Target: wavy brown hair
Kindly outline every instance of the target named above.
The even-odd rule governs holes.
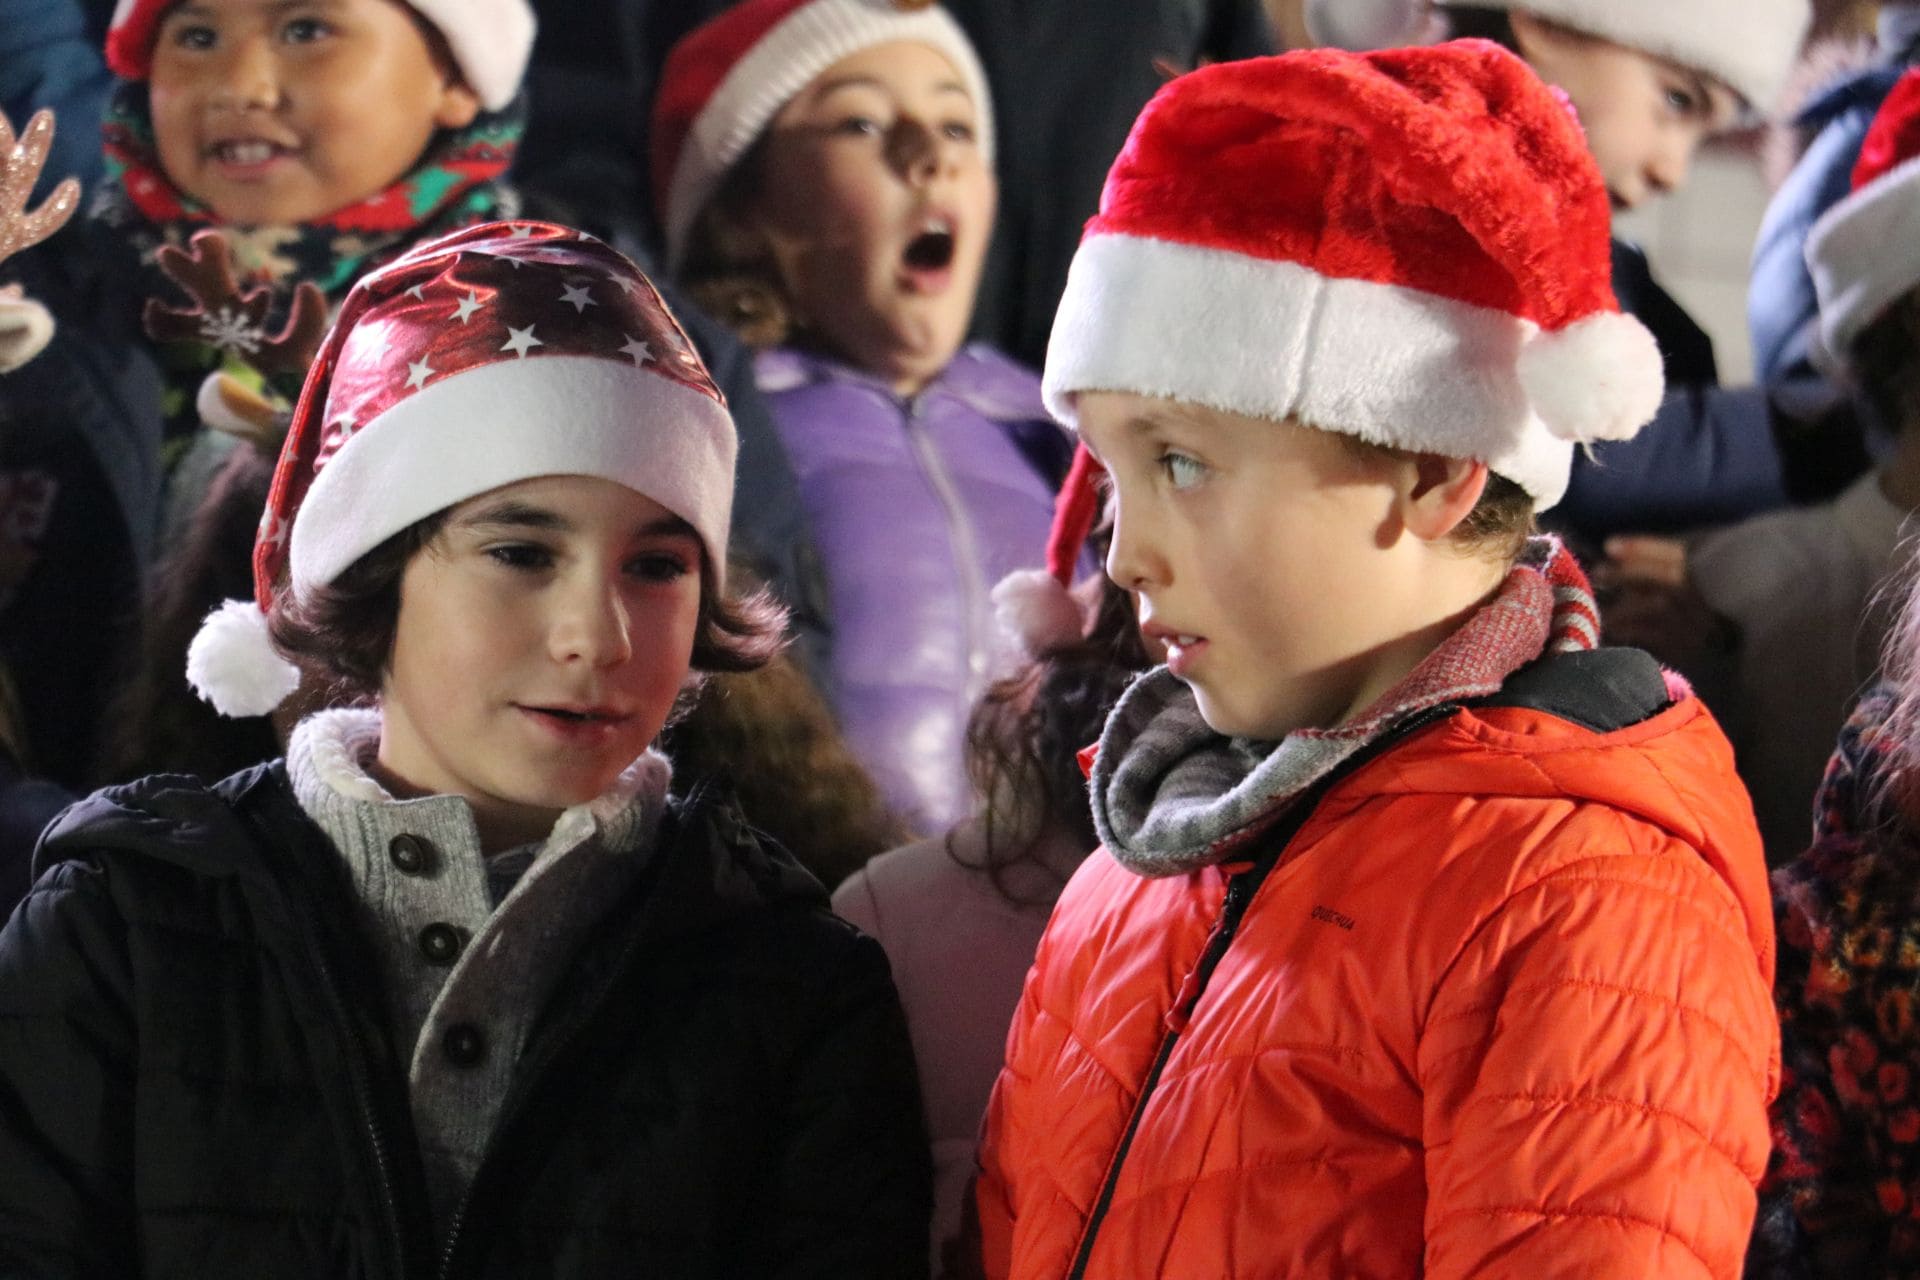
[[[685,790],[707,779],[729,788],[752,825],[773,837],[830,890],[878,854],[906,842],[911,837],[888,810],[877,787],[842,736],[829,705],[797,664],[784,653],[756,671],[722,674],[709,679],[684,715],[669,727],[660,745],[674,763],[676,790]]]
[[[958,852],[951,832],[946,839],[947,854],[964,867],[984,872],[1003,899],[1017,906],[1044,906],[1051,902],[1059,887],[1041,897],[1019,894],[1010,883],[1015,868],[1041,865],[1037,853],[1050,833],[1066,831],[1090,853],[1097,845],[1085,780],[1079,765],[1079,751],[1098,740],[1109,712],[1129,684],[1152,664],[1141,637],[1132,598],[1102,574],[1091,588],[1098,593],[1091,627],[1081,641],[1030,660],[1020,671],[991,685],[972,713],[967,734],[968,770],[985,803],[979,818],[985,846],[981,862],[970,862]]]
[[[677,278],[682,287],[707,313],[724,323],[748,348],[759,350],[788,343],[799,326],[799,319],[766,236],[754,227],[751,211],[758,198],[766,142],[764,133],[729,171],[690,227]]]

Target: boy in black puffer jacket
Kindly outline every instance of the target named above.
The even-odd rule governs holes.
[[[481,225],[416,249],[356,285],[301,395],[255,551],[255,601],[216,613],[189,655],[189,678],[226,714],[263,714],[305,684],[370,696],[372,705],[314,713],[295,730],[287,758],[209,788],[166,777],[103,793],[69,811],[41,845],[38,882],[0,937],[0,1273],[323,1277],[488,1276],[915,1276],[926,1268],[927,1158],[907,1033],[881,950],[828,913],[821,888],[712,795],[669,799],[667,761],[649,747],[698,671],[747,670],[777,649],[778,610],[724,588],[735,430],[703,365],[645,277],[601,243],[544,223]]]

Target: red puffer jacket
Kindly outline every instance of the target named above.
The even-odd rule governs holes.
[[[1765,870],[1750,808],[1724,737],[1702,704],[1687,694],[1631,726],[1601,733],[1530,706],[1456,710],[1361,764],[1250,845],[1246,861],[1148,880],[1096,853],[1065,891],[1037,954],[986,1123],[978,1199],[986,1274],[997,1277],[1526,1277],[1737,1277],[1768,1152],[1767,1103],[1777,1089],[1778,1035],[1770,994],[1774,948]]]

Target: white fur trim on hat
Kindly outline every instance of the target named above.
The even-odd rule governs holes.
[[[422,518],[495,488],[544,475],[587,475],[611,480],[643,494],[689,522],[704,542],[716,583],[723,585],[737,443],[730,416],[714,398],[644,369],[593,356],[555,356],[489,363],[448,377],[399,402],[359,430],[320,470],[293,519],[289,577],[296,596],[328,583],[365,553]]]
[[[970,41],[954,19],[937,4],[915,10],[895,9],[889,0],[812,0],[774,25],[732,66],[694,120],[675,163],[666,198],[665,232],[669,270],[678,270],[692,224],[718,188],[727,171],[743,156],[777,112],[821,73],[840,60],[873,46],[900,41],[927,44],[946,56],[960,74],[979,114],[979,140],[986,163],[992,164],[994,143],[991,96],[986,74]]]
[[[190,685],[223,716],[237,718],[268,715],[299,687],[301,672],[272,645],[264,615],[254,601],[228,600],[208,616],[190,644],[185,672]]]
[[[518,91],[527,69],[536,34],[536,19],[528,0],[408,0],[408,4],[442,32],[468,86],[473,88],[487,110],[498,111],[510,103]]]
[[[1796,60],[1813,17],[1809,0],[1434,0],[1443,7],[1476,7],[1518,10],[1658,56],[1705,73],[1729,86],[1753,108],[1764,112],[1775,103]]]
[[[1400,286],[1323,276],[1297,263],[1258,260],[1232,252],[1108,233],[1084,240],[1073,262],[1048,349],[1042,390],[1050,411],[1071,425],[1074,394],[1095,389],[1168,397],[1230,412],[1300,422],[1388,446],[1480,460],[1526,489],[1540,510],[1557,503],[1567,484],[1574,440],[1542,422],[1520,377],[1521,354],[1541,331],[1525,319]],[[1618,372],[1574,362],[1565,395],[1601,394]],[[1650,365],[1630,372],[1636,387],[1660,376],[1657,350]],[[1608,438],[1632,433],[1616,424]]]
[[[1920,284],[1920,157],[1901,164],[1829,209],[1815,224],[1807,238],[1805,254],[1818,296],[1821,342],[1832,359],[1844,364],[1857,338],[1894,302]]]

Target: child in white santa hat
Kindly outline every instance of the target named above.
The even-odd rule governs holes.
[[[1168,84],[1138,119],[1076,258],[1049,349],[1045,392],[1109,476],[1114,527],[1105,567],[1169,657],[1127,690],[1108,719],[1090,770],[1094,823],[1102,841],[1059,899],[1028,979],[983,1132],[976,1203],[988,1276],[1738,1276],[1768,1147],[1766,1104],[1777,1079],[1770,906],[1758,837],[1724,737],[1699,701],[1641,652],[1599,647],[1594,605],[1578,566],[1556,541],[1531,536],[1534,513],[1557,502],[1579,447],[1632,436],[1660,402],[1659,354],[1609,289],[1608,196],[1571,112],[1519,59],[1484,41],[1355,56],[1326,50],[1203,68]]]
[[[355,287],[307,382],[275,475],[255,552],[255,599],[211,617],[190,658],[190,678],[224,712],[262,715],[306,679],[365,702],[307,717],[284,759],[208,787],[174,776],[102,793],[71,810],[42,842],[38,885],[0,935],[0,1167],[0,1268],[120,1275],[411,1275],[430,1258],[454,1275],[910,1275],[923,1267],[928,1175],[910,1049],[880,948],[829,916],[821,888],[714,794],[670,800],[668,762],[649,747],[699,672],[753,668],[779,646],[778,610],[729,593],[724,579],[736,434],[721,397],[676,321],[634,265],[600,243],[546,223],[485,224],[420,247]]]
[[[655,105],[651,156],[671,267],[683,286],[759,351],[757,371],[817,542],[827,587],[834,656],[824,681],[851,743],[896,811],[917,834],[943,830],[973,810],[962,747],[967,716],[995,662],[991,587],[1007,573],[1034,564],[1071,448],[1043,409],[1037,377],[988,347],[965,343],[995,215],[994,134],[987,80],[966,34],[939,6],[910,0],[746,0],[682,39],[666,64]]]

